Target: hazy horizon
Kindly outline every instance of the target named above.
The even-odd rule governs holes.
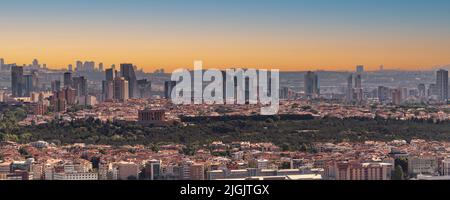
[[[34,57],[51,67],[65,67],[69,64],[74,65],[76,60],[92,60],[103,63],[106,68],[113,64],[129,62],[149,72],[162,67],[168,71],[182,67],[191,67],[193,60],[203,60],[205,67],[225,68],[232,66],[240,66],[250,68],[276,68],[282,71],[302,71],[311,70],[344,71],[354,70],[356,65],[365,65],[367,70],[377,70],[381,64],[387,69],[410,70],[428,70],[434,67],[450,64],[450,38],[445,36],[450,35],[450,1],[444,0],[426,1],[422,0],[370,1],[345,0],[341,1],[325,0],[291,0],[273,1],[269,0],[221,1],[194,0],[190,1],[175,0],[157,1],[132,0],[128,1],[108,0],[80,0],[75,2],[51,0],[34,1],[26,0],[2,2],[2,10],[0,14],[0,25],[2,32],[0,39],[0,56],[11,62],[22,64],[30,63]]]
[[[280,71],[285,73],[292,72],[322,71],[327,72],[352,72],[356,70],[357,65],[341,69],[331,66],[323,68],[305,67],[301,67],[289,69],[285,69],[281,68]],[[384,66],[383,71],[433,71],[441,69],[450,70],[450,64],[447,65],[435,66],[427,66],[418,68],[398,67],[390,67]],[[33,59],[37,59],[40,65],[46,64],[48,69],[55,70],[67,70],[67,67],[70,63],[75,71],[76,61],[69,63],[64,66],[49,66],[46,62],[42,62],[39,58],[34,58],[27,63],[19,63],[9,60],[5,58],[0,55],[0,58],[2,58],[6,61],[5,64],[15,64],[18,66],[26,66],[31,64]],[[137,66],[138,70],[142,69],[145,73],[152,73],[157,70],[163,69],[166,73],[170,73],[176,69],[187,69],[191,71],[194,69],[193,64],[187,64],[185,65],[176,67],[172,69],[163,67],[156,67],[148,68],[141,66]],[[93,60],[76,60],[81,62],[90,61],[94,61],[97,69],[100,62],[104,65],[104,69],[110,69],[112,64],[116,65],[116,69],[120,68],[120,64],[128,63],[135,64],[134,62],[123,62],[106,64],[104,62]],[[204,63],[203,68],[204,70],[211,69],[221,69],[239,68],[244,69],[251,68],[253,67],[241,66],[214,66],[208,65]],[[366,72],[375,72],[380,71],[380,68],[373,68],[367,69],[367,65],[363,65]],[[277,69],[279,68],[268,66],[257,66],[256,69]]]

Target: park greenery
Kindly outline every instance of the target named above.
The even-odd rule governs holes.
[[[64,121],[54,120],[46,124],[34,125],[23,127],[19,127],[16,123],[26,116],[24,109],[20,107],[12,109],[3,110],[0,122],[0,140],[4,140],[26,143],[39,140],[43,140],[58,144],[86,143],[91,144],[126,145],[134,145],[141,144],[150,146],[157,150],[158,145],[177,143],[186,145],[185,153],[192,153],[196,149],[191,147],[207,144],[213,141],[231,142],[236,141],[265,142],[271,142],[279,146],[284,150],[313,151],[312,145],[316,142],[361,142],[369,140],[388,141],[399,139],[407,140],[418,139],[445,141],[450,141],[450,121],[435,122],[431,120],[389,120],[378,118],[374,119],[360,118],[339,119],[335,118],[309,119],[311,118],[299,119],[288,117],[274,117],[261,120],[261,118],[231,118],[227,120],[192,120],[188,123],[178,123],[165,127],[159,127],[145,126],[134,123],[102,122],[97,119],[89,118],[84,120],[70,121]]]

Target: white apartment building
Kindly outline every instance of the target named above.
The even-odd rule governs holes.
[[[265,159],[259,159],[261,160],[257,160],[257,169],[268,169],[269,161]]]
[[[436,158],[434,157],[418,157],[412,156],[408,158],[408,173],[413,175],[424,174],[432,175],[436,174],[437,171],[438,173],[438,163]]]
[[[88,172],[74,172],[72,173],[55,173],[53,177],[53,180],[98,180],[98,173]]]
[[[442,175],[445,176],[450,176],[450,158],[447,158],[443,160],[442,163]]]

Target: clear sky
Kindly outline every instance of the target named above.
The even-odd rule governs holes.
[[[7,62],[15,62],[19,64],[30,63],[33,58],[38,58],[40,62],[52,66],[65,66],[78,60],[92,60],[110,65],[125,62],[131,62],[148,71],[158,68],[172,69],[192,66],[193,60],[202,59],[206,67],[244,67],[277,68],[283,70],[301,70],[312,69],[335,70],[348,70],[359,64],[363,64],[370,69],[377,69],[382,63],[386,68],[419,69],[439,65],[450,64],[450,1],[446,0],[125,0],[0,0],[0,57],[5,58]]]

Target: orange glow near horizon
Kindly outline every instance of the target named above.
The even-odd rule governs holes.
[[[407,50],[402,54],[392,54],[388,51],[375,52],[371,55],[350,50],[336,50],[328,49],[320,51],[312,49],[311,51],[305,50],[286,49],[280,50],[262,49],[245,47],[233,49],[222,48],[210,48],[190,49],[186,47],[177,49],[163,48],[130,47],[113,49],[112,47],[85,49],[77,47],[63,47],[51,49],[39,49],[17,46],[6,50],[3,48],[0,53],[7,63],[30,64],[35,57],[42,63],[46,63],[49,68],[66,68],[68,64],[75,65],[76,60],[102,62],[107,69],[111,64],[132,63],[148,72],[162,68],[169,71],[179,68],[192,68],[193,60],[202,60],[205,68],[224,68],[235,67],[250,68],[279,69],[283,71],[328,70],[342,71],[349,70],[354,70],[355,66],[360,64],[365,65],[367,70],[377,70],[381,64],[387,69],[416,70],[426,70],[436,66],[450,64],[447,51],[442,51],[431,54],[424,54],[420,52],[411,52]]]
[[[154,1],[141,0],[125,1],[82,0],[76,1],[66,1],[43,0],[39,1],[6,1],[1,3],[0,22],[0,58],[4,58],[7,63],[30,64],[34,58],[52,68],[66,68],[68,64],[74,65],[76,60],[102,62],[107,69],[111,64],[132,63],[148,72],[162,68],[169,72],[178,68],[192,68],[193,60],[202,60],[206,68],[228,68],[233,67],[275,69],[283,71],[325,70],[343,71],[354,70],[356,65],[365,65],[367,70],[377,70],[381,64],[387,69],[412,70],[424,70],[450,64],[450,26],[449,1],[439,1],[435,2],[406,0],[402,1],[381,0],[377,1],[311,1],[307,0],[285,1],[236,0],[222,1],[193,0]]]
[[[305,33],[301,35],[288,35],[265,33],[254,35],[238,33],[204,34],[187,33],[183,34],[169,34],[156,32],[150,35],[145,31],[133,33],[115,32],[109,29],[88,34],[68,33],[63,30],[56,29],[51,31],[39,32],[11,32],[5,31],[0,39],[0,58],[4,58],[8,63],[29,64],[35,58],[51,68],[66,68],[68,64],[74,65],[76,60],[102,62],[107,69],[111,64],[132,63],[148,72],[161,68],[169,72],[178,68],[192,68],[193,60],[203,60],[205,68],[227,68],[231,67],[277,69],[282,71],[333,70],[338,71],[353,70],[357,64],[365,65],[367,70],[377,70],[380,65],[384,65],[385,69],[424,70],[437,66],[450,64],[450,39],[433,38],[431,35],[426,37],[394,37],[367,35],[359,37],[342,34],[322,34]]]

